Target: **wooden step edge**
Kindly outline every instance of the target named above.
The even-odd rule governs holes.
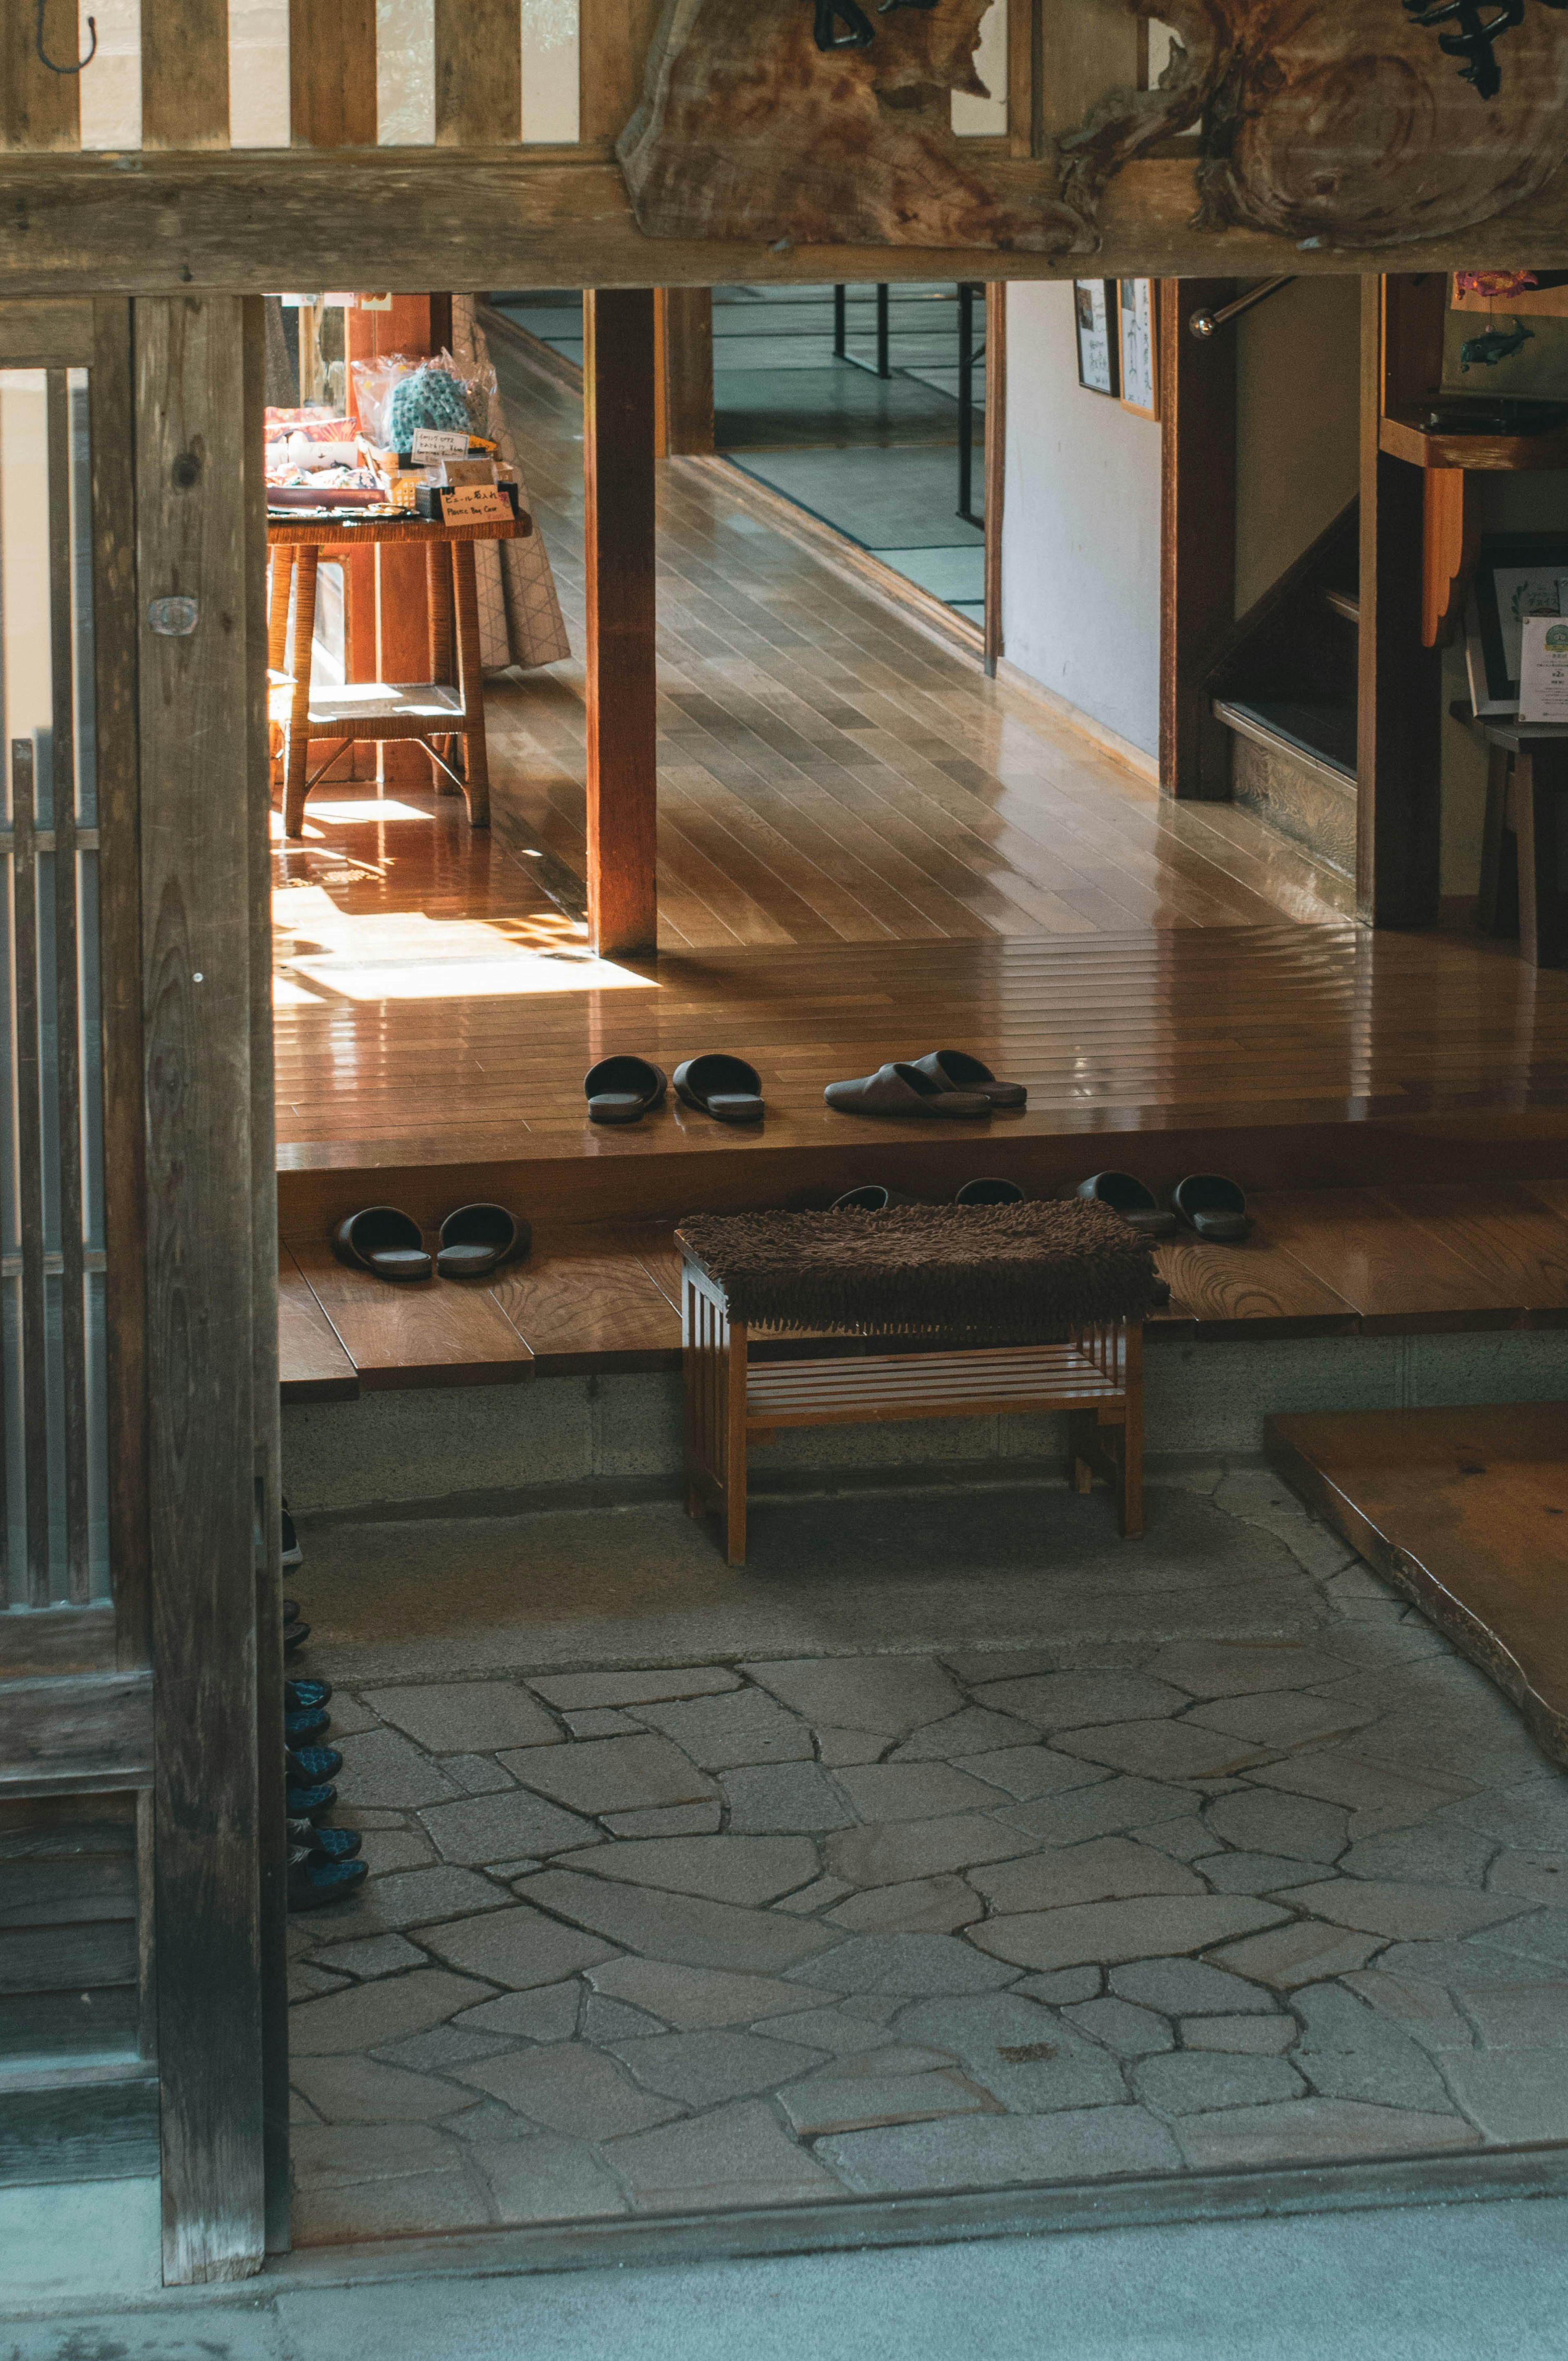
[[[1358,593],[1332,586],[1325,586],[1322,595],[1325,605],[1337,615],[1357,626],[1360,620],[1360,601]]]
[[[1266,1415],[1264,1423],[1264,1454],[1269,1465],[1321,1521],[1341,1535],[1389,1587],[1412,1602],[1453,1645],[1486,1675],[1517,1709],[1536,1743],[1551,1762],[1568,1771],[1568,1694],[1546,1692],[1530,1677],[1495,1618],[1485,1620],[1466,1607],[1453,1570],[1447,1568],[1441,1578],[1384,1531],[1310,1455],[1310,1440],[1318,1417],[1340,1418],[1353,1413],[1288,1413]],[[1489,1405],[1493,1416],[1508,1411],[1508,1405]],[[1403,1414],[1420,1420],[1420,1411]]]
[[[1255,713],[1229,698],[1215,697],[1212,708],[1215,719],[1237,734],[1307,773],[1313,780],[1341,797],[1354,797],[1356,791],[1355,774],[1321,753],[1309,749],[1281,730],[1273,728]]]

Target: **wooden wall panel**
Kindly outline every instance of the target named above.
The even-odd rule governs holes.
[[[584,298],[584,420],[587,795],[587,881],[590,936],[596,949],[607,954],[653,951],[656,946],[656,709],[653,472],[654,347],[652,290],[592,291]]]
[[[377,0],[290,0],[290,67],[291,145],[317,148],[374,147],[377,140]]]
[[[0,0],[0,149],[75,149],[80,140],[79,83],[74,74],[52,72],[39,60],[37,51],[38,0]],[[49,55],[68,63],[79,57],[77,9],[58,0],[46,15],[46,43]]]
[[[222,148],[229,145],[228,0],[142,0],[142,49],[143,144],[148,148]]]
[[[142,800],[143,970],[148,1179],[148,1358],[153,1659],[157,1670],[154,1797],[165,2279],[172,2284],[237,2278],[258,2268],[264,2246],[263,2092],[258,1871],[257,1434],[253,1319],[275,1315],[275,1295],[255,1301],[252,1012],[255,809],[245,785],[266,755],[253,688],[264,586],[254,511],[260,502],[262,446],[247,378],[260,368],[258,299],[186,297],[137,306],[137,534]],[[195,630],[170,637],[152,630],[148,603],[170,594],[196,601]]]
[[[435,139],[437,147],[490,147],[519,144],[521,137],[521,26],[518,0],[435,0]]]

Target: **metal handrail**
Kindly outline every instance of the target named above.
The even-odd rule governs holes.
[[[1190,332],[1200,340],[1207,340],[1235,317],[1293,282],[1295,274],[1284,274],[1263,281],[1227,305],[1213,311],[1200,308],[1192,313],[1188,323]]]

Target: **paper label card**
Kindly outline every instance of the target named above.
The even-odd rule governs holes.
[[[1521,618],[1520,691],[1519,719],[1521,725],[1568,724],[1568,620],[1538,614]]]
[[[454,487],[444,493],[442,502],[443,520],[448,524],[475,524],[500,521],[510,522],[512,513],[509,501],[499,484]]]
[[[468,450],[468,436],[466,431],[444,429],[415,428],[412,434],[411,458],[416,463],[455,457],[466,457]]]

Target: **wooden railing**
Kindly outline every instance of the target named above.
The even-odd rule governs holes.
[[[635,107],[662,0],[46,0],[41,58],[33,0],[0,10],[0,151],[118,153],[207,150],[567,148],[607,153]],[[1006,129],[1007,0],[995,0],[981,47],[995,99],[956,101],[953,128],[963,136],[994,135]]]

